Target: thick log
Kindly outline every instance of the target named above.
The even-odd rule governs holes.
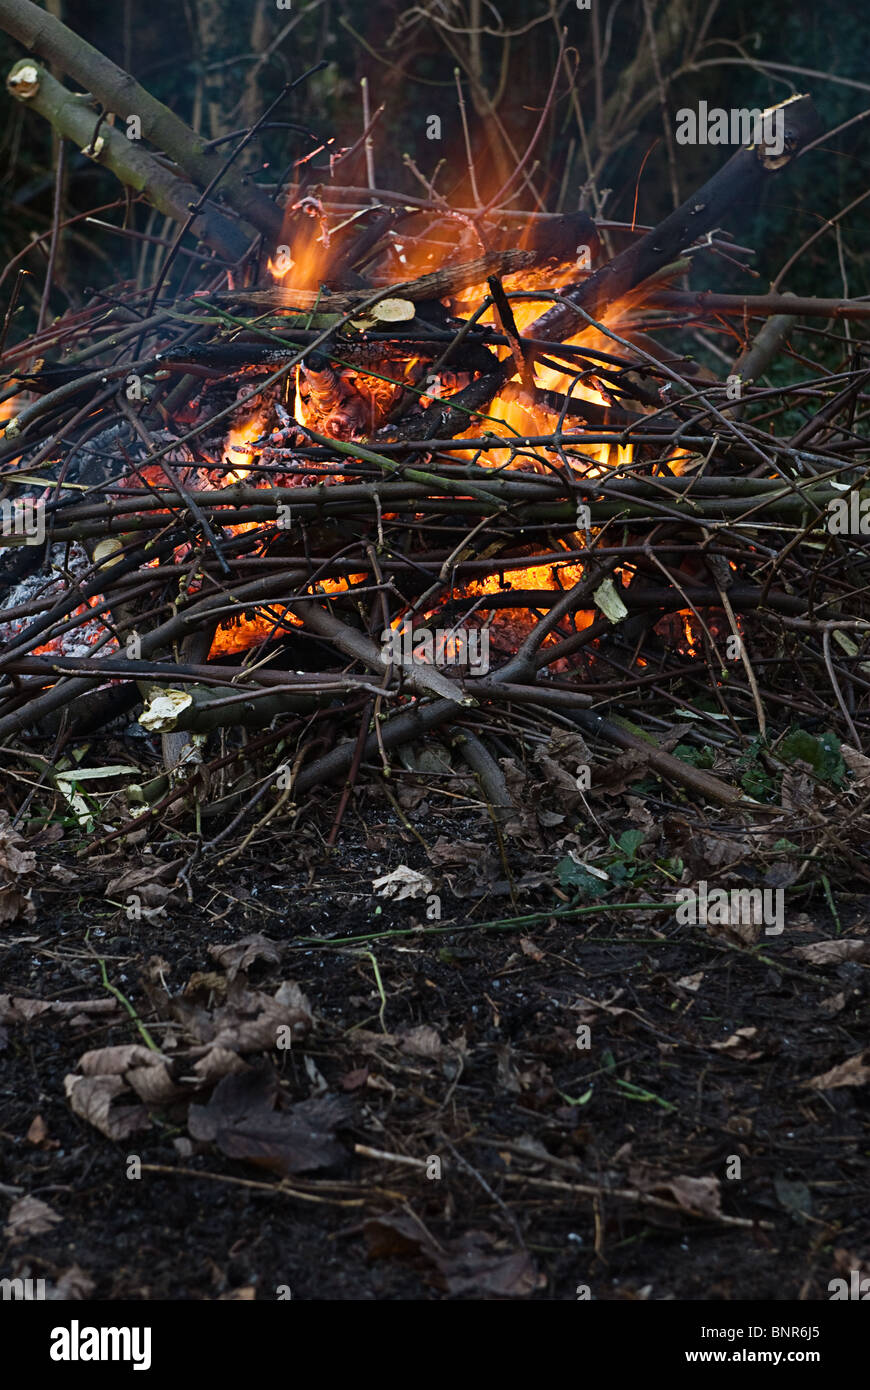
[[[563,292],[571,302],[556,304],[527,329],[528,335],[553,340],[565,338],[578,331],[586,321],[583,314],[575,312],[573,306],[598,319],[605,308],[669,264],[702,235],[719,224],[735,206],[755,206],[768,180],[789,164],[802,147],[819,131],[819,119],[809,96],[796,96],[772,109],[782,111],[784,148],[777,154],[765,141],[739,149],[706,184],[646,235],[585,280],[567,286]]]
[[[852,320],[870,319],[870,300],[855,300],[793,296],[786,294],[752,295],[721,294],[708,291],[652,290],[646,303],[651,307],[682,312],[703,318],[717,313],[735,317],[763,317],[784,314],[794,317],[808,316]]]
[[[553,342],[575,334],[592,317],[675,259],[697,237],[713,227],[735,202],[758,197],[765,180],[786,165],[815,132],[819,120],[809,97],[797,97],[781,104],[784,114],[784,150],[775,157],[764,144],[740,149],[713,178],[656,228],[587,279],[563,290],[570,303],[558,303],[526,328],[524,336]],[[511,359],[451,398],[450,403],[435,403],[420,417],[427,422],[428,432],[420,433],[420,422],[415,421],[408,438],[451,437],[462,430],[470,412],[482,412],[516,371]]]
[[[437,271],[416,280],[354,290],[338,294],[280,286],[263,289],[246,289],[216,293],[210,297],[210,302],[220,305],[309,310],[316,305],[318,315],[347,313],[365,300],[369,306],[385,298],[401,298],[416,302],[441,299],[483,282],[492,274],[509,274],[540,264],[541,256],[535,251],[508,250],[501,252],[491,252],[475,260]]]
[[[367,334],[357,340],[337,341],[320,346],[318,353],[343,365],[361,368],[416,357],[433,359],[450,347],[443,365],[453,370],[490,371],[498,367],[498,359],[483,343],[466,340],[452,348],[450,337],[422,338],[418,334],[414,337],[378,335],[374,340]],[[217,343],[173,350],[156,355],[160,365],[186,371],[198,366],[220,375],[246,367],[277,365],[297,356],[307,346],[304,340],[295,345],[242,342],[237,338],[231,343]]]

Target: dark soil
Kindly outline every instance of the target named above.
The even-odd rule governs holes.
[[[275,1171],[188,1136],[185,1103],[152,1107],[150,1126],[114,1143],[71,1109],[63,1083],[86,1051],[143,1040],[127,1011],[8,1023],[0,1083],[0,1192],[5,1212],[25,1194],[45,1201],[60,1220],[42,1233],[5,1233],[0,1246],[0,1276],[42,1277],[69,1295],[105,1300],[250,1298],[339,1300],[480,1298],[737,1300],[828,1299],[828,1284],[870,1254],[867,1084],[808,1088],[805,1083],[859,1053],[867,1034],[866,962],[810,964],[796,950],[818,940],[866,940],[867,900],[839,893],[840,935],[823,901],[790,913],[785,931],[748,944],[675,922],[673,906],[552,916],[570,904],[547,884],[512,898],[499,877],[457,899],[441,881],[441,921],[429,921],[421,898],[398,903],[372,894],[372,879],[404,863],[437,876],[420,845],[389,809],[371,802],[346,816],[339,851],[328,857],[310,829],[282,856],[273,846],[200,872],[160,918],[131,923],[104,897],[105,880],[60,844],[53,857],[79,875],[73,885],[43,884],[37,921],[4,928],[1,988],[14,998],[46,1001],[107,1000],[99,963],[166,1055],[181,1036],[171,999],[207,1015],[227,997],[226,973],[207,948],[260,934],[276,945],[278,958],[255,958],[232,985],[273,994],[283,980],[298,981],[313,1010],[315,1027],[298,1046],[244,1055],[256,1078],[277,1077],[279,1105],[326,1093],[344,1098],[338,1161],[305,1173]],[[480,860],[502,864],[494,836],[462,812],[442,820],[440,834],[480,840]],[[525,913],[545,914],[523,925],[465,928]],[[533,861],[522,849],[508,848],[511,870],[520,876]],[[644,888],[625,901],[664,897]],[[145,1167],[130,1178],[131,1154]]]

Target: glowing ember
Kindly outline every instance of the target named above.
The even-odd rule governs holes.
[[[249,477],[255,440],[285,441],[288,419],[339,441],[367,440],[386,419],[405,385],[423,384],[430,361],[416,357],[400,362],[391,357],[392,345],[385,343],[383,360],[353,358],[371,365],[371,372],[315,352],[298,366],[290,382],[293,418],[273,405],[282,427],[278,435],[274,415],[263,406],[229,429],[222,455],[232,468],[219,482],[228,486]],[[535,361],[524,385],[515,374],[481,417],[471,417],[465,436],[549,436],[557,425],[558,408],[540,400],[527,387],[607,408],[610,404],[585,362],[563,371]],[[266,266],[271,281],[300,294],[300,307],[329,280],[330,260],[360,213],[331,228],[317,198],[308,197],[286,209],[284,233]],[[446,240],[389,232],[388,275],[396,285],[481,253],[467,219],[458,214]],[[571,587],[584,573],[581,564],[506,570],[497,577],[470,581],[451,597],[468,600],[471,623],[483,621],[485,597],[509,590],[556,590]],[[293,611],[272,605],[267,611],[240,617],[218,631],[211,655],[234,652],[298,627]],[[551,265],[503,277],[505,292],[543,292],[543,298],[510,301],[520,334],[553,302],[546,296],[555,282],[576,279],[577,267],[563,263],[561,273]],[[632,464],[633,447],[605,443],[571,444],[572,465],[587,478]],[[554,450],[540,446],[519,456],[498,447],[479,454],[456,454],[491,467],[543,468],[564,462]],[[536,617],[526,609],[489,609],[488,625],[513,634],[530,629]],[[437,375],[421,408],[437,397],[448,400],[471,381],[471,374],[446,369]],[[489,293],[487,284],[477,284],[443,303],[456,318],[470,317]],[[584,330],[568,342],[596,351],[613,352],[613,342],[597,330]],[[594,621],[594,612],[575,613],[572,625],[579,630]],[[478,321],[502,328],[492,306]],[[575,435],[583,433],[582,425],[569,416],[567,427]],[[323,584],[325,590],[347,588],[346,580]],[[510,359],[509,347],[493,349],[501,360]],[[256,447],[269,459],[269,442]],[[328,480],[342,481],[337,470]],[[253,529],[254,522],[232,530]]]
[[[248,610],[240,617],[227,618],[220,623],[214,637],[210,651],[210,658],[239,652],[265,641],[272,640],[285,636],[302,626],[292,609],[276,604],[269,604],[267,612],[252,612]],[[352,585],[364,582],[368,575],[356,575],[338,579],[322,579],[308,591],[313,597],[347,591]]]
[[[258,411],[241,424],[231,426],[228,432],[224,452],[226,461],[233,465],[233,469],[224,474],[221,484],[227,486],[241,482],[248,476],[250,469],[250,455],[239,447],[251,443],[264,433],[264,422],[262,413]]]

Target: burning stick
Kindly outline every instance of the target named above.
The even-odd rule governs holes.
[[[570,302],[547,311],[530,329],[530,335],[551,339],[565,338],[582,326],[584,320],[572,311],[572,304],[598,319],[605,308],[665,267],[706,232],[714,228],[734,205],[756,201],[765,182],[791,162],[818,132],[820,122],[810,97],[794,96],[773,109],[783,114],[784,146],[775,153],[766,138],[756,145],[741,148],[708,182],[650,232],[587,279],[566,288],[565,295]]]

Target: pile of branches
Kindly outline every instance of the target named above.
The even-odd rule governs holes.
[[[438,199],[294,186],[279,204],[232,179],[231,160],[196,162],[159,111],[161,144],[182,167],[145,186],[181,224],[157,284],[115,286],[3,351],[1,399],[15,402],[0,445],[4,505],[0,670],[0,742],[20,769],[21,813],[53,778],[71,740],[131,724],[162,739],[160,762],[113,839],[197,801],[200,811],[233,815],[220,834],[275,803],[301,808],[326,783],[343,788],[335,828],[362,769],[449,725],[498,820],[515,810],[497,756],[561,726],[623,749],[642,749],[655,773],[711,803],[750,810],[757,804],[743,787],[664,748],[678,711],[697,720],[696,744],[769,741],[793,724],[832,730],[860,755],[867,719],[870,625],[864,575],[867,357],[848,325],[870,318],[867,302],[702,294],[674,287],[696,253],[736,250],[719,229],[734,201],[751,200],[811,142],[818,126],[808,97],[784,104],[786,151],[744,147],[661,225],[643,232],[575,217],[521,217],[498,206],[455,212]],[[492,659],[487,671],[417,659],[407,645],[383,645],[396,623],[489,631]],[[310,288],[265,285],[258,268],[292,226],[294,253],[307,222],[330,251]],[[726,321],[742,345],[719,379],[652,335],[678,328],[683,342]],[[415,218],[409,238],[451,241],[445,266],[413,280],[396,278],[396,227]],[[10,87],[56,124],[83,112],[54,92],[47,72],[25,62]],[[550,423],[544,433],[495,432],[492,402],[508,397]],[[167,288],[170,267],[193,233],[213,254],[195,283]],[[240,459],[225,457],[228,431],[254,414],[261,423]],[[257,620],[257,642],[226,657],[226,632]],[[347,371],[384,387],[369,418]],[[787,386],[761,383],[779,355],[799,370]],[[40,11],[44,57],[64,58],[51,21]],[[569,376],[565,393],[536,385],[537,365]],[[520,331],[515,306],[532,297],[539,315]],[[305,424],[291,410],[301,381],[310,393]],[[470,312],[462,292],[486,282],[487,292]],[[21,533],[27,516],[39,521],[36,545]],[[534,290],[517,289],[518,272],[536,274]],[[571,269],[579,245],[594,263]],[[93,67],[91,92],[112,77]]]

